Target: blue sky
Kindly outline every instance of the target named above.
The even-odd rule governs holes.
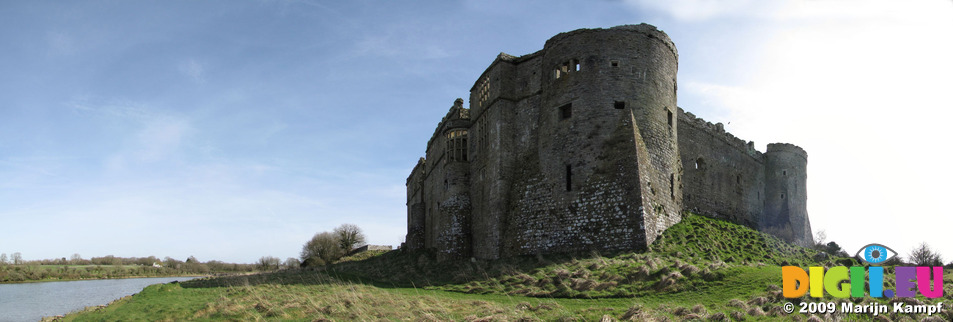
[[[0,5],[0,149],[0,253],[21,252],[25,259],[112,255],[212,259],[250,263],[262,256],[296,257],[302,244],[314,234],[348,222],[363,227],[371,244],[399,244],[405,233],[405,180],[438,122],[457,96],[466,98],[473,83],[500,51],[521,56],[541,49],[545,40],[562,31],[648,22],[669,34],[679,50],[679,106],[755,143],[761,151],[768,142],[791,142],[809,151],[809,210],[814,230],[823,230],[850,252],[876,241],[904,253],[923,240],[953,259],[953,239],[947,231],[952,221],[945,208],[953,176],[947,171],[953,66],[953,0],[878,1],[811,1],[683,0],[665,1],[429,1],[412,5],[387,1],[177,1],[5,2]]]

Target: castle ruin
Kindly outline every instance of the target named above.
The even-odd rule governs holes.
[[[645,250],[664,230],[680,221],[683,210],[742,224],[800,245],[809,245],[813,239],[806,208],[806,151],[792,144],[769,144],[766,153],[726,132],[720,123],[714,125],[676,107],[678,53],[668,36],[651,25],[641,24],[599,29],[581,29],[556,35],[547,41],[541,51],[518,57],[500,53],[470,89],[469,109],[458,98],[439,124],[427,144],[426,157],[419,160],[407,180],[407,224],[406,249],[431,249],[442,258],[468,258],[492,259],[520,255],[597,250]]]

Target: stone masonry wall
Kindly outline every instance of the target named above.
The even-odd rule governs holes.
[[[754,149],[753,144],[734,137],[719,124],[712,124],[676,107],[678,53],[669,37],[649,24],[597,29],[582,29],[551,37],[539,52],[518,57],[500,53],[471,87],[468,110],[459,99],[437,126],[422,159],[407,180],[408,232],[406,249],[434,249],[441,259],[471,257],[486,259],[544,253],[623,249],[644,250],[667,228],[680,221],[683,209],[774,233],[791,242],[804,243],[812,236],[806,209],[806,153],[795,145],[771,144],[764,155]],[[468,132],[468,159],[446,160],[446,133],[463,129]]]
[[[759,218],[763,211],[764,195],[764,156],[753,148],[753,144],[737,138],[725,131],[721,124],[712,124],[679,109],[679,150],[684,170],[684,208],[696,213],[756,228],[759,224]]]

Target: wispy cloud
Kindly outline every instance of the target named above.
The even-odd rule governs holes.
[[[637,9],[661,12],[681,21],[702,21],[713,18],[736,17],[761,17],[765,18],[775,16],[787,1],[730,0],[674,0],[664,1],[642,0],[626,0],[625,3]]]
[[[188,77],[193,81],[200,84],[204,84],[206,82],[204,65],[200,63],[194,59],[190,59],[179,65],[179,71],[183,74]]]
[[[47,44],[52,54],[57,55],[73,55],[77,50],[74,38],[65,33],[56,31],[51,31],[47,33]]]

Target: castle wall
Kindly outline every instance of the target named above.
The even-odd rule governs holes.
[[[761,222],[761,229],[790,242],[805,246],[810,245],[813,241],[813,236],[811,230],[806,208],[807,195],[806,190],[806,175],[807,153],[799,147],[790,144],[774,143],[769,145],[765,154],[765,168],[766,178],[765,195],[766,199],[764,212]]]
[[[677,51],[668,36],[649,25],[642,25],[601,29],[582,29],[553,36],[537,53],[516,57],[501,53],[475,82],[470,92],[468,110],[459,98],[438,125],[427,146],[426,159],[419,162],[408,179],[408,249],[432,249],[442,258],[474,257],[484,259],[544,253],[623,249],[646,249],[664,230],[680,221],[683,209],[746,225],[804,245],[812,236],[806,210],[806,152],[790,144],[771,144],[764,155],[723,129],[676,108]],[[448,133],[456,133],[468,151],[465,157],[448,157],[462,146],[447,144]]]
[[[411,249],[421,249],[425,247],[425,230],[428,226],[426,224],[426,211],[425,196],[423,196],[425,171],[426,163],[424,158],[421,158],[413,170],[407,181],[407,206],[408,211],[407,218],[408,231],[405,242],[405,245]]]
[[[642,248],[663,230],[679,220],[681,192],[678,187],[679,165],[675,141],[674,121],[668,122],[669,113],[675,109],[674,83],[677,59],[672,47],[653,28],[633,27],[604,30],[582,30],[558,35],[549,40],[542,51],[541,71],[537,75],[541,85],[538,121],[539,142],[536,147],[536,155],[528,154],[528,160],[514,165],[520,172],[515,176],[504,249],[506,255],[577,251],[591,249],[625,249]],[[652,194],[646,193],[654,183],[656,188]],[[633,84],[636,74],[643,81]],[[638,149],[644,150],[640,161]]]
[[[759,227],[759,219],[763,211],[765,178],[764,173],[764,156],[754,149],[753,143],[747,143],[725,131],[721,124],[712,124],[679,109],[679,150],[684,170],[684,208],[695,213],[726,220],[751,227]]]

